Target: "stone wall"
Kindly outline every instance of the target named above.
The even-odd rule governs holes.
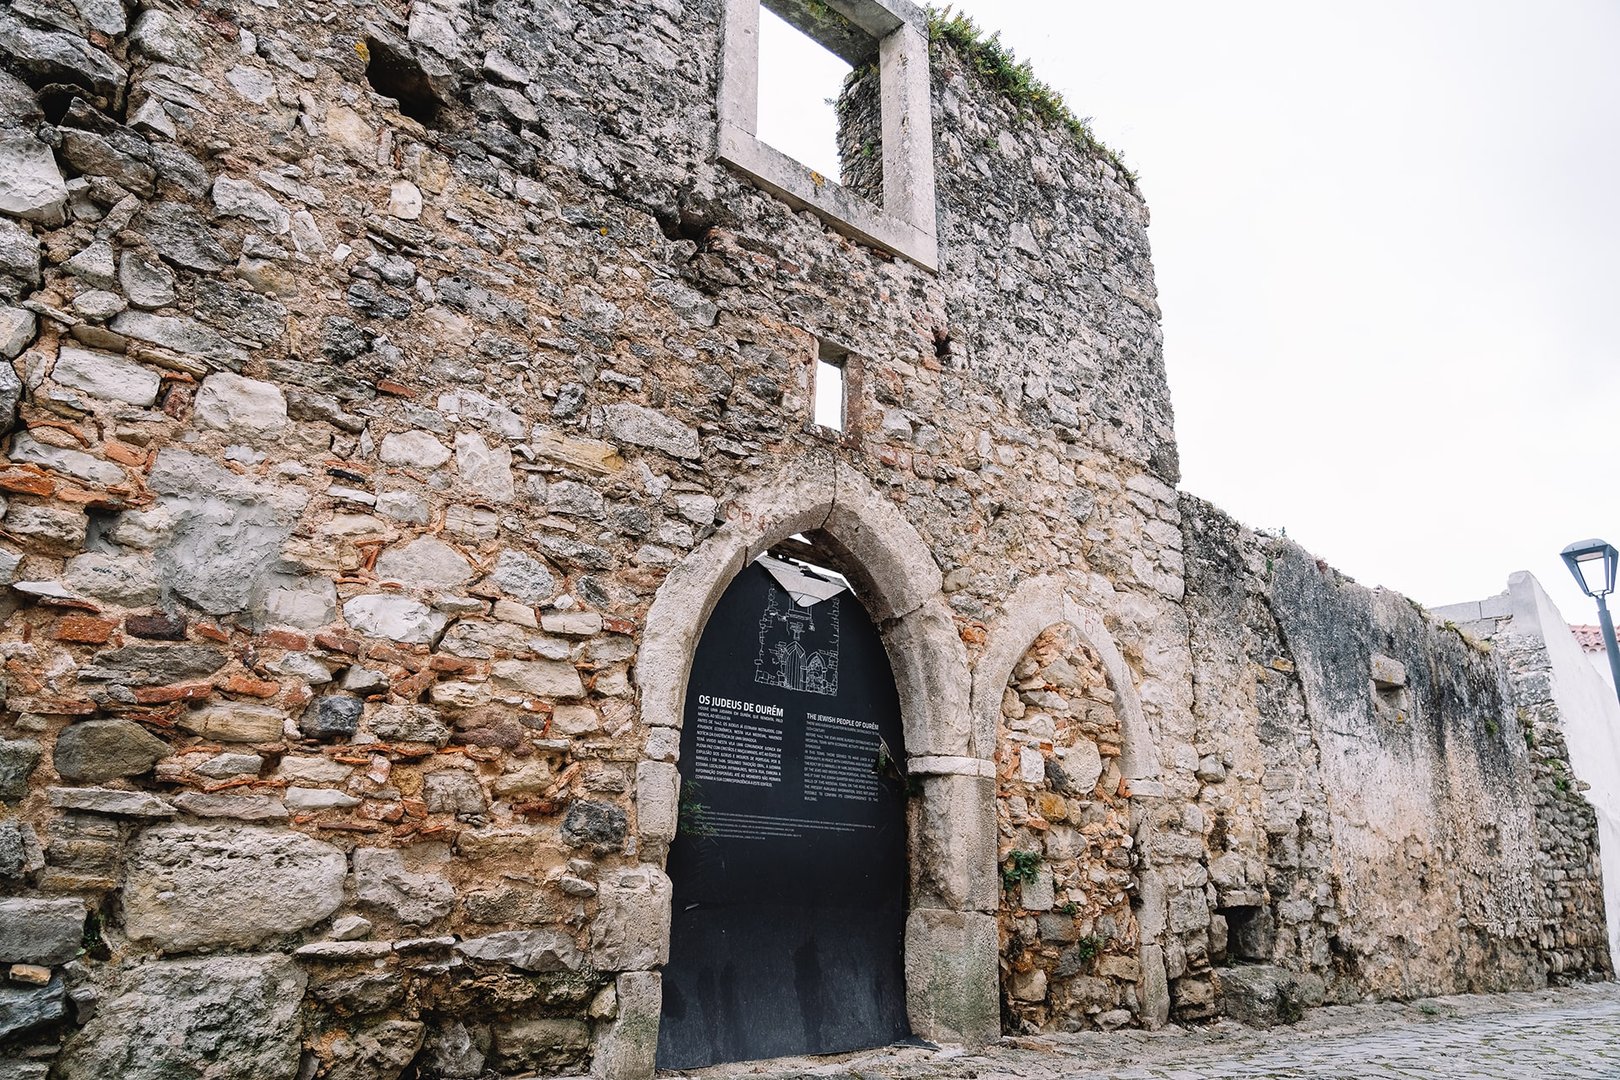
[[[1602,943],[1602,904],[1596,869],[1597,836],[1592,811],[1564,779],[1568,756],[1526,734],[1519,679],[1498,655],[1394,593],[1360,587],[1286,540],[1249,531],[1190,496],[1183,501],[1199,738],[1199,806],[1206,818],[1214,947],[1230,1009],[1269,1014],[1319,1002],[1535,987],[1554,979],[1604,977],[1611,971]]]
[[[0,11],[0,418],[8,428],[0,535],[6,704],[0,727],[0,950],[0,1055],[13,1077],[156,1076],[202,1067],[268,1078],[650,1073],[668,939],[667,847],[678,825],[677,730],[689,657],[709,608],[744,559],[799,533],[848,573],[881,627],[899,683],[914,799],[906,973],[913,1030],[942,1042],[990,1039],[1000,1028],[997,972],[1049,971],[1052,1000],[1013,995],[1015,1025],[1156,1023],[1211,1015],[1239,909],[1270,912],[1277,958],[1326,977],[1340,947],[1360,965],[1334,991],[1417,992],[1416,959],[1467,941],[1462,967],[1429,978],[1458,989],[1496,948],[1510,979],[1533,976],[1542,954],[1509,941],[1515,920],[1542,919],[1532,842],[1486,834],[1463,802],[1521,767],[1510,739],[1492,762],[1450,750],[1444,822],[1389,866],[1351,755],[1364,726],[1392,722],[1361,694],[1369,660],[1315,623],[1322,674],[1277,642],[1311,606],[1286,607],[1245,571],[1257,541],[1218,543],[1181,498],[1143,203],[1131,180],[1062,127],[1037,120],[951,44],[934,43],[931,78],[941,271],[863,245],[716,164],[720,2],[199,6],[22,0]],[[1087,844],[1048,828],[1042,856],[1073,915],[1066,930],[997,881],[1033,843],[1029,799],[1058,794]],[[1477,654],[1414,630],[1429,667],[1388,645],[1436,696],[1424,738],[1449,737],[1455,696],[1498,693]],[[1426,872],[1467,897],[1463,930],[1416,906],[1435,936],[1387,962],[1383,898],[1404,897]],[[1098,788],[1057,791],[1060,746],[1002,711],[1009,682],[1070,714],[1062,750],[1110,759]],[[823,341],[849,357],[846,431],[810,423],[811,372]],[[1491,795],[1504,820],[1529,820],[1530,796],[1510,783]],[[1354,723],[1331,758],[1299,738],[1317,726]],[[1058,976],[1087,938],[1100,939],[1092,969]],[[847,112],[869,126],[871,85],[855,80]],[[1075,674],[1026,688],[1053,652]],[[1183,549],[1198,551],[1190,603]]]
[[[1004,901],[1001,922],[1005,1028],[1016,1031],[1107,1029],[1128,1023],[1142,1011],[1137,1000],[1139,929],[1130,903],[1135,884],[1129,786],[1118,767],[1123,735],[1102,663],[1069,626],[1058,625],[1043,632],[1016,666],[1001,703],[998,823],[1002,841]]]
[[[1509,575],[1507,590],[1486,600],[1437,608],[1433,614],[1492,646],[1503,659],[1520,725],[1534,760],[1544,773],[1537,789],[1538,805],[1548,818],[1573,834],[1550,855],[1544,878],[1553,915],[1541,929],[1557,969],[1580,969],[1591,965],[1586,955],[1594,908],[1605,908],[1611,963],[1620,964],[1620,905],[1614,898],[1620,890],[1620,709],[1610,682],[1606,656],[1600,656],[1601,669],[1593,670],[1550,597],[1532,574],[1519,572]],[[1592,875],[1589,859],[1600,857],[1602,890]],[[1596,853],[1586,846],[1595,824],[1598,840]]]

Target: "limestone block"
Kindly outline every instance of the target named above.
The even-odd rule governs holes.
[[[671,912],[671,885],[667,876],[655,866],[646,865],[606,872],[598,882],[598,914],[591,928],[590,957],[594,966],[603,971],[646,971],[667,963]]]
[[[118,1077],[122,1080],[166,1080],[177,1075],[251,1077],[257,1080],[295,1080],[300,1060],[299,1012],[306,979],[289,957],[247,955],[145,963],[114,970],[102,990],[101,1006],[87,1024],[70,1034],[57,1065],[64,1076]]]
[[[346,809],[358,805],[361,799],[343,792],[327,788],[317,788],[290,786],[283,791],[284,805],[294,812],[316,811],[330,809]]]
[[[497,662],[493,667],[493,674],[497,682],[505,684],[525,693],[549,699],[570,699],[584,697],[584,688],[578,670],[569,662],[556,660],[520,661],[508,660]]]
[[[222,217],[241,217],[254,222],[274,234],[287,233],[291,224],[290,214],[277,200],[252,183],[222,176],[214,181],[210,194],[216,211]]]
[[[999,901],[999,881],[996,868],[995,780],[986,776],[940,775],[924,778],[917,850],[912,862],[913,906],[960,911],[995,911]]]
[[[249,743],[276,742],[282,740],[286,715],[282,710],[271,706],[249,704],[240,702],[229,702],[187,711],[177,721],[182,729],[210,740]]]
[[[1171,1004],[1163,950],[1161,946],[1154,944],[1144,944],[1140,951],[1140,960],[1143,972],[1143,979],[1139,989],[1140,998],[1140,1018],[1143,1025],[1151,1030],[1158,1030],[1168,1023]]]
[[[1405,665],[1396,659],[1379,654],[1373,654],[1370,661],[1371,679],[1378,689],[1383,690],[1398,689],[1407,685],[1407,673]]]
[[[81,511],[12,502],[4,513],[5,530],[15,535],[32,541],[44,550],[60,554],[76,554],[84,544],[88,522],[88,516]]]
[[[506,931],[465,940],[457,944],[456,951],[472,959],[503,963],[528,971],[539,972],[578,971],[583,957],[572,937],[556,929]]]
[[[247,360],[246,352],[212,329],[193,319],[183,317],[155,315],[144,311],[130,310],[120,314],[109,325],[114,332],[152,343],[179,353],[197,356],[237,369]]]
[[[51,148],[23,129],[0,132],[0,212],[53,227],[62,224],[68,196],[67,189]]]
[[[265,759],[257,753],[222,752],[193,767],[194,772],[215,779],[227,779],[246,775],[257,776],[263,765]]]
[[[268,589],[263,606],[265,618],[271,624],[307,629],[315,629],[326,626],[335,621],[337,614],[337,596],[335,584],[328,578],[312,575],[303,577],[283,577],[272,579],[275,583]]]
[[[74,312],[92,322],[104,322],[127,308],[127,301],[118,294],[104,290],[91,290],[77,293],[70,304]]]
[[[154,262],[133,251],[127,251],[120,257],[118,271],[118,285],[133,306],[148,309],[162,308],[176,299],[175,279],[173,273],[160,262]]]
[[[273,384],[243,377],[227,372],[217,372],[205,378],[195,400],[195,418],[205,426],[245,439],[265,439],[275,436],[285,429],[288,422],[286,398],[281,389]]]
[[[995,915],[920,908],[912,910],[906,921],[904,958],[908,1016],[914,1034],[929,1041],[979,1046],[995,1040],[1000,1033],[999,963]]]
[[[690,459],[699,457],[701,452],[697,431],[657,411],[630,402],[615,402],[604,409],[606,432],[612,441],[659,450],[673,457]]]
[[[375,506],[379,513],[393,520],[408,524],[426,525],[429,520],[428,504],[422,497],[411,492],[401,491],[390,491],[377,494]]]
[[[331,1041],[329,1049],[331,1062],[322,1075],[328,1080],[396,1080],[421,1049],[427,1025],[419,1021],[393,1019],[373,1024],[353,1033],[343,1032]]]
[[[148,772],[158,760],[168,755],[169,745],[132,721],[121,719],[83,721],[69,726],[58,738],[53,751],[53,764],[58,774],[66,780],[97,782]]]
[[[423,207],[423,199],[420,189],[408,180],[399,180],[394,182],[390,190],[389,211],[393,216],[401,219],[414,221],[420,218]],[[417,21],[419,12],[413,7],[412,20],[413,25]]]
[[[63,583],[75,593],[127,607],[142,607],[157,603],[161,594],[154,561],[150,557],[142,555],[112,556],[96,552],[89,552],[69,560],[63,574]]]
[[[85,35],[38,28],[10,17],[10,6],[0,10],[0,46],[8,55],[8,66],[46,81],[75,84],[111,98],[114,108],[119,104],[128,73],[103,51],[93,46]]]
[[[381,579],[398,581],[411,588],[452,589],[464,584],[475,575],[471,565],[457,549],[434,536],[422,536],[406,544],[387,548],[377,560],[376,571]]]
[[[566,637],[590,637],[600,632],[603,626],[602,616],[594,612],[584,611],[548,611],[540,619],[541,626],[546,632]]]
[[[373,734],[384,741],[430,743],[441,747],[449,741],[450,729],[442,722],[433,708],[421,705],[382,705],[374,711],[368,721],[368,726]]]
[[[160,576],[176,594],[210,614],[229,614],[251,609],[270,575],[271,566],[280,559],[282,547],[309,498],[304,490],[242,477],[209,460],[171,447],[159,451],[149,478],[149,487],[160,496],[160,504],[176,522],[157,551]]]
[[[1034,878],[1022,882],[1020,886],[1020,905],[1027,911],[1049,911],[1055,904],[1055,889],[1051,866],[1043,864],[1036,871]]]
[[[78,955],[83,937],[86,911],[83,901],[76,899],[0,899],[0,964],[20,963],[53,966],[64,963]]]
[[[162,543],[174,525],[172,512],[161,506],[154,506],[145,510],[128,510],[117,515],[104,535],[117,546],[148,550]]]
[[[0,359],[14,359],[24,351],[33,341],[37,333],[38,325],[37,318],[33,312],[25,309],[6,306],[0,308]]]
[[[654,761],[642,761],[637,764],[636,779],[636,816],[638,832],[644,842],[669,843],[674,840],[678,824],[680,777],[675,765]]]
[[[1310,987],[1302,985],[1302,977],[1285,969],[1264,964],[1224,967],[1215,972],[1221,1009],[1226,1015],[1252,1026],[1266,1028],[1298,1022],[1305,1007],[1322,1004],[1320,990],[1313,997]]]
[[[1073,794],[1083,798],[1090,797],[1104,771],[1104,763],[1096,744],[1089,739],[1080,739],[1060,758],[1060,765],[1073,789]]]
[[[138,54],[162,62],[192,69],[201,63],[204,53],[200,42],[192,31],[168,12],[153,7],[141,12],[128,33],[131,49]]]
[[[168,802],[145,792],[98,788],[73,788],[51,787],[46,790],[48,804],[57,809],[136,818],[164,818],[174,816],[175,810]]]
[[[353,767],[320,755],[306,755],[288,754],[282,758],[274,774],[275,778],[293,783],[312,784],[340,784],[353,773]]]
[[[550,600],[557,590],[557,582],[550,569],[542,562],[517,550],[507,548],[500,551],[490,578],[491,582],[509,595],[531,604],[539,604]]]
[[[1024,745],[1018,751],[1019,777],[1026,784],[1039,784],[1044,781],[1046,773],[1046,760],[1038,746]]]
[[[449,769],[428,774],[424,779],[423,795],[430,813],[450,813],[459,816],[481,817],[488,810],[483,789],[476,776],[463,770]]]
[[[289,811],[282,799],[266,795],[230,793],[207,793],[191,791],[175,795],[172,800],[177,809],[196,817],[221,818],[252,822],[283,822],[289,819]]]
[[[575,737],[593,734],[599,732],[602,725],[597,711],[589,705],[557,705],[553,711],[550,731],[557,736]]]
[[[449,914],[455,899],[455,890],[441,872],[451,859],[448,846],[436,843],[425,843],[402,849],[357,848],[353,854],[355,896],[359,902],[379,909],[407,925],[426,925]]]
[[[541,793],[551,786],[553,775],[549,765],[543,761],[534,761],[514,768],[495,779],[493,789],[497,797],[504,798],[521,795]]]
[[[1207,928],[1209,917],[1209,910],[1202,891],[1197,889],[1185,889],[1170,896],[1168,908],[1169,927],[1173,932],[1183,933]]]
[[[327,918],[342,903],[346,861],[341,849],[300,834],[259,826],[165,824],[144,830],[128,848],[126,880],[121,894],[128,936],[174,952],[216,945],[253,946],[275,935],[301,929]]]
[[[407,643],[431,643],[448,623],[447,617],[410,598],[392,594],[363,594],[343,603],[343,614],[347,623],[360,633]]]
[[[96,241],[87,246],[65,262],[62,267],[64,271],[96,289],[113,289],[116,285],[116,266],[114,252],[111,244],[105,241]]]
[[[1045,970],[1039,967],[1035,967],[1028,970],[1012,973],[1008,981],[1008,992],[1015,1000],[1027,1002],[1040,1002],[1045,1000],[1047,989],[1047,978]]]
[[[458,472],[463,483],[480,496],[495,502],[510,502],[515,492],[511,469],[512,451],[504,446],[491,447],[481,436],[470,433],[462,433],[455,438],[455,453]]]
[[[539,456],[595,474],[608,474],[623,468],[624,462],[614,445],[604,441],[567,436],[538,424],[532,432],[532,447]]]
[[[940,603],[931,603],[918,608],[886,628],[885,644],[891,656],[901,659],[893,668],[905,727],[905,751],[911,756],[942,756],[989,757],[991,747],[973,747],[969,667],[966,654],[953,620]]]
[[[390,433],[382,439],[379,454],[382,464],[430,470],[438,468],[449,460],[451,453],[435,436],[423,431],[410,429],[410,431]]]
[[[492,1025],[493,1042],[490,1063],[504,1074],[541,1075],[573,1075],[584,1062],[590,1050],[590,1031],[587,1024],[580,1020],[544,1018],[519,1018],[500,1021]]]
[[[126,482],[128,478],[122,469],[109,462],[78,450],[52,446],[38,441],[25,432],[15,435],[10,456],[13,461],[39,465],[47,469],[99,486],[111,486]]]
[[[654,1076],[659,1022],[662,1002],[661,974],[652,970],[620,973],[614,986],[618,1014],[599,1039],[593,1064],[593,1074],[601,1080],[650,1080]]]

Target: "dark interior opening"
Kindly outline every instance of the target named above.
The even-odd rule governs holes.
[[[368,58],[366,72],[368,82],[378,94],[397,100],[401,113],[428,127],[434,124],[443,105],[429,78],[415,59],[398,51],[379,38],[367,38]]]
[[[1260,905],[1239,905],[1215,909],[1215,913],[1225,919],[1227,924],[1227,959],[1233,962],[1264,963],[1270,961],[1275,940],[1274,922],[1268,910]]]

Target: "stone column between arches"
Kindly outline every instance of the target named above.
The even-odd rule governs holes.
[[[726,505],[726,523],[669,573],[649,611],[635,667],[646,743],[636,776],[636,835],[643,869],[659,878],[665,902],[658,916],[656,962],[618,977],[620,1016],[595,1050],[596,1074],[614,1080],[641,1080],[653,1074],[662,991],[657,968],[668,960],[669,916],[664,862],[677,828],[680,778],[675,762],[691,660],[709,616],[731,579],[755,557],[790,535],[814,532],[834,546],[881,633],[894,671],[906,741],[908,773],[921,782],[909,856],[911,896],[904,945],[907,1010],[914,1034],[931,1041],[977,1045],[999,1036],[994,735],[983,741],[973,719],[969,659],[942,593],[942,577],[921,535],[858,472],[829,453],[811,453],[758,478]]]

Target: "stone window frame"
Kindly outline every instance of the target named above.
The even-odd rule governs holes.
[[[879,72],[883,185],[883,205],[878,207],[757,138],[759,0],[725,0],[717,159],[796,208],[811,210],[836,230],[859,241],[903,257],[933,272],[938,266],[929,51],[924,12],[906,0],[819,0],[814,6],[836,12],[841,33],[824,14],[818,18],[808,0],[771,0],[770,8],[827,49],[856,65],[870,61],[875,46]]]
[[[812,343],[809,360],[810,372],[809,386],[811,412],[802,429],[805,433],[825,443],[852,448],[859,445],[866,413],[863,403],[865,390],[865,357],[839,340],[813,333],[808,335]],[[825,427],[817,422],[814,415],[814,397],[820,362],[824,360],[834,364],[842,372],[843,388],[843,427],[838,429]]]

